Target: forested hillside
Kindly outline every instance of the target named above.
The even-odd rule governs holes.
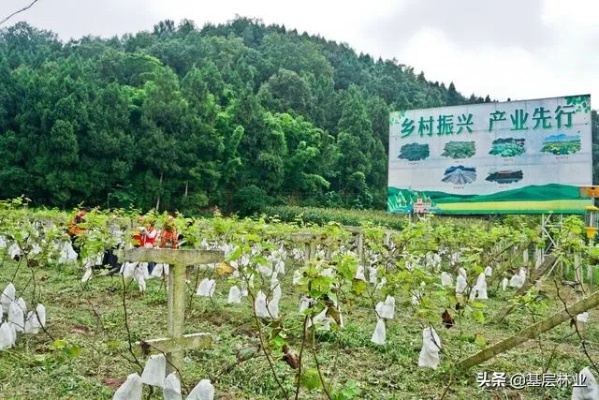
[[[68,207],[81,203],[106,207],[134,206],[191,212],[215,205],[227,210],[250,211],[263,205],[283,203],[384,209],[387,170],[388,114],[390,110],[482,102],[490,98],[463,97],[454,86],[428,82],[423,74],[395,61],[376,59],[354,52],[349,46],[239,17],[226,25],[197,27],[189,20],[176,25],[171,20],[158,23],[152,32],[142,32],[108,40],[90,37],[63,43],[52,33],[21,23],[0,31],[0,198],[25,195],[38,205]]]

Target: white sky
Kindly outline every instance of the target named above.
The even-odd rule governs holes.
[[[105,37],[151,29],[159,20],[172,19],[177,23],[184,18],[192,19],[200,27],[206,22],[223,23],[238,15],[262,19],[265,24],[275,23],[348,44],[357,51],[368,53],[374,57],[393,58],[424,73],[429,80],[455,84],[458,91],[467,96],[473,93],[479,96],[489,95],[498,101],[591,93],[595,99],[594,108],[599,104],[599,0],[505,0],[498,2],[475,0],[383,0],[375,1],[305,0],[301,2],[290,2],[262,0],[221,0],[209,2],[198,0],[40,0],[34,7],[11,20],[5,27],[23,19],[36,27],[54,31],[63,39],[91,34]],[[0,18],[28,4],[31,0],[3,0],[0,4]]]

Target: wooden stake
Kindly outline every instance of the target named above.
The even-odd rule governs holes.
[[[550,317],[524,329],[511,337],[501,341],[473,355],[462,360],[458,363],[458,367],[466,369],[480,364],[500,354],[510,350],[522,343],[537,337],[541,334],[573,318],[576,320],[577,315],[599,305],[599,290],[586,298],[579,301],[573,304],[562,311],[555,314]]]

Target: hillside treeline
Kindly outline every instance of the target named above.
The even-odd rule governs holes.
[[[390,110],[482,102],[490,98],[464,97],[453,87],[427,81],[424,75],[393,60],[376,60],[365,54],[357,54],[349,46],[242,17],[225,24],[197,27],[190,21],[158,23],[153,30],[107,39],[87,37],[62,43],[53,33],[20,23],[0,31],[0,197],[26,196],[36,205],[69,207],[82,203],[92,206],[152,208],[193,212],[216,205],[226,210],[248,212],[269,204],[292,204],[384,209],[387,174],[388,116]]]

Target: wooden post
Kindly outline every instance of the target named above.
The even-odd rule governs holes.
[[[225,252],[188,249],[137,248],[119,253],[119,257],[129,262],[152,262],[170,264],[168,283],[168,303],[167,328],[168,338],[155,339],[137,343],[142,347],[150,345],[151,349],[166,353],[167,363],[167,374],[181,369],[183,365],[183,354],[185,350],[191,350],[206,347],[211,341],[210,335],[204,333],[184,335],[185,289],[185,268],[189,265],[197,265],[215,263],[223,260]]]
[[[492,358],[497,355],[509,350],[524,342],[528,341],[572,318],[576,320],[576,316],[581,313],[599,305],[599,291],[590,295],[590,296],[575,303],[548,318],[526,328],[517,333],[511,337],[492,345],[477,353],[458,362],[458,367],[463,368],[469,368],[480,364]]]
[[[359,263],[364,266],[364,259],[365,261],[364,252],[364,235],[362,231],[361,230],[358,234],[357,240],[358,254]]]
[[[168,312],[167,329],[168,335],[172,338],[179,338],[183,337],[183,331],[185,304],[185,272],[186,266],[174,264],[169,271],[168,284],[169,288],[168,299]],[[167,374],[174,372],[174,368],[180,369],[183,364],[183,349],[178,348],[167,354]]]
[[[574,263],[575,281],[579,283],[581,289],[582,288],[584,283],[583,276],[581,262],[581,255],[578,253],[574,255]]]
[[[535,251],[535,269],[539,268],[540,266],[543,262],[544,258],[543,249],[539,248],[536,248]]]
[[[309,246],[310,250],[309,255],[309,260],[312,260],[316,259],[316,255],[317,249],[316,241],[313,237],[310,241]]]
[[[311,257],[311,242],[308,241],[304,243],[305,250],[304,253],[304,259],[305,265],[308,265],[310,261]]]

